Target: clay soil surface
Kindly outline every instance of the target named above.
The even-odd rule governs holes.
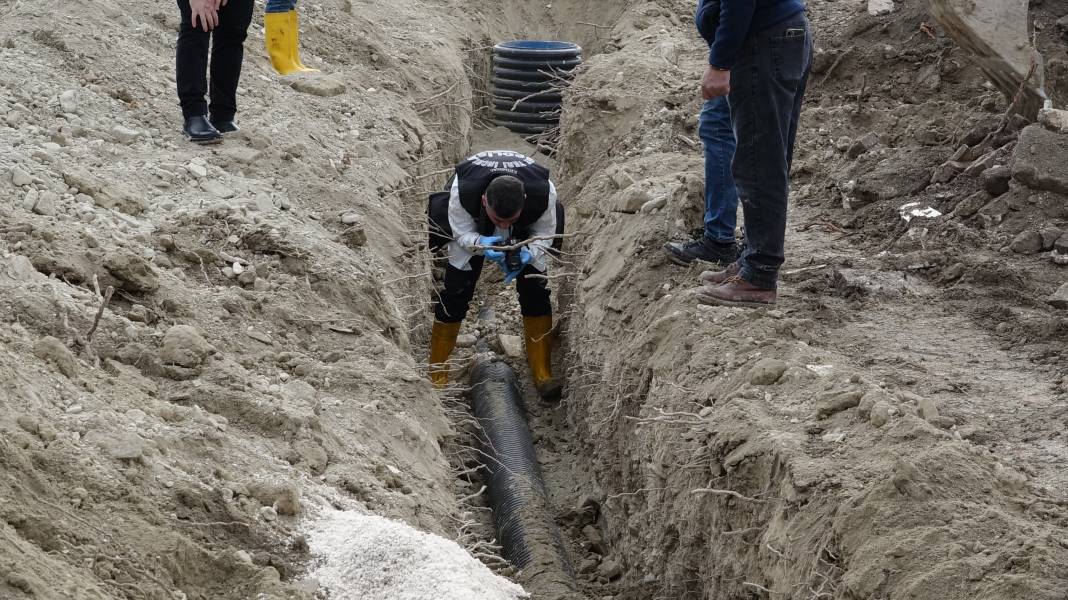
[[[558,153],[549,158],[574,233],[553,273],[561,342],[556,359],[567,388],[559,406],[527,396],[536,443],[583,594],[593,598],[1063,599],[1068,585],[1068,447],[1068,276],[1057,258],[1068,254],[1068,136],[1005,114],[1008,106],[914,0],[876,18],[857,0],[811,0],[818,53],[800,129],[783,281],[775,310],[700,307],[693,295],[702,267],[676,268],[659,248],[699,226],[703,178],[696,117],[704,47],[692,29],[692,1],[477,3],[454,0],[301,2],[305,62],[324,73],[279,79],[263,55],[261,6],[247,44],[238,133],[209,149],[183,141],[172,81],[177,9],[168,3],[0,1],[0,598],[229,600],[343,597],[311,576],[320,562],[307,538],[323,515],[340,510],[383,516],[458,542],[504,575],[517,575],[496,557],[462,395],[464,366],[474,347],[522,333],[513,292],[487,273],[463,333],[452,390],[435,391],[424,376],[434,279],[425,246],[425,194],[444,185],[450,166],[475,149],[537,150],[516,136],[486,127],[488,48],[504,38],[551,37],[578,41],[588,60],[567,95]],[[1032,10],[1055,107],[1068,101],[1068,46],[1059,25],[1068,3],[1047,0]]]

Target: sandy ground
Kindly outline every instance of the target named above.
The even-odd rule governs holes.
[[[560,407],[528,401],[539,450],[583,589],[595,598],[1062,598],[1068,552],[1064,431],[1068,319],[1064,267],[1053,262],[1068,230],[1065,136],[1012,120],[997,134],[1007,104],[911,0],[876,18],[857,0],[811,2],[819,55],[799,139],[786,271],[778,309],[754,312],[698,306],[690,294],[698,272],[668,265],[659,246],[697,226],[702,180],[696,130],[696,81],[704,51],[689,26],[690,1],[513,3],[471,6],[458,0],[349,1],[302,5],[306,62],[327,73],[294,81],[276,78],[263,55],[259,16],[251,31],[240,99],[242,133],[212,149],[194,148],[181,139],[173,83],[174,8],[131,2],[28,2],[0,1],[0,427],[0,594],[5,598],[313,598],[331,591],[309,574],[318,563],[305,533],[334,508],[378,515],[457,541],[503,573],[480,502],[462,397],[434,392],[423,376],[432,281],[424,244],[424,193],[443,185],[449,165],[477,148],[524,146],[512,134],[481,130],[488,45],[505,38],[549,36],[578,41],[587,49],[588,65],[569,94],[561,150],[551,163],[576,233],[554,282],[561,313],[567,394]],[[513,293],[488,276],[481,287],[482,316],[464,325],[474,340],[521,333]],[[1055,21],[1068,13],[1067,3],[1048,0],[1035,12],[1055,103],[1065,103],[1068,52]],[[944,216],[903,221],[899,208],[912,201]],[[635,214],[635,198],[664,199],[653,211]]]

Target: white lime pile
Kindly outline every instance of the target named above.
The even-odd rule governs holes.
[[[374,516],[345,511],[325,512],[308,532],[311,551],[316,556],[317,568],[308,576],[317,580],[333,600],[517,600],[529,598],[528,594],[519,586],[497,575],[455,543],[436,535],[421,532],[405,524]]]

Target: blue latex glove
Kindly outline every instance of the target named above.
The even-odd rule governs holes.
[[[510,283],[516,279],[525,267],[531,263],[533,259],[533,255],[528,248],[524,247],[520,249],[520,256],[522,263],[522,267],[515,271],[506,274],[504,281],[506,285]]]
[[[483,250],[483,255],[488,259],[503,267],[505,259],[505,252],[489,249]],[[491,246],[499,244],[502,240],[499,236],[479,236],[477,243],[480,246]]]

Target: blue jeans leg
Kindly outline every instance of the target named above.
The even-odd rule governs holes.
[[[785,22],[749,36],[731,75],[731,92],[729,98],[736,136],[738,142],[733,171],[743,209],[747,247],[740,260],[741,278],[754,285],[767,289],[775,289],[780,268],[783,263],[790,167],[802,102],[812,61],[812,43],[810,25],[803,13]]]
[[[731,168],[736,149],[735,134],[732,124],[730,106],[726,97],[706,101],[700,116],[699,133],[704,146],[705,166],[705,201],[704,236],[710,240],[723,243],[734,243],[737,219],[738,196]]]
[[[265,12],[269,13],[288,12],[295,9],[296,5],[296,0],[267,0],[266,5]]]

